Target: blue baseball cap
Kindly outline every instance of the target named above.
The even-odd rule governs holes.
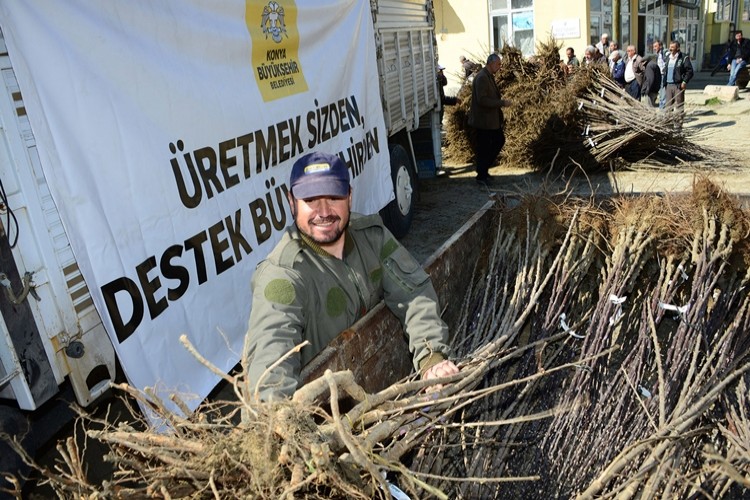
[[[290,178],[290,189],[294,197],[298,199],[308,199],[322,196],[345,197],[349,195],[350,189],[350,180],[349,171],[346,165],[338,156],[325,153],[313,152],[301,157],[294,163]]]

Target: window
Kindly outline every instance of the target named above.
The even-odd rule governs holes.
[[[601,19],[599,15],[592,13],[590,17],[590,29],[591,45],[595,45],[595,43],[599,41],[603,32],[601,29]]]
[[[524,56],[533,55],[535,51],[534,34],[533,0],[492,0],[491,25],[493,49],[501,50],[505,43],[509,43],[518,48]]]
[[[695,60],[699,51],[698,28],[700,24],[700,14],[698,9],[689,9],[681,7],[676,9],[671,32],[671,40],[679,41],[681,45],[681,51]]]
[[[750,0],[744,0],[743,4],[742,17],[741,15],[742,21],[750,21]]]
[[[494,44],[493,44],[496,49],[500,49],[505,41],[508,41],[510,38],[509,34],[508,19],[508,15],[497,15],[492,17],[493,27],[493,38]]]
[[[613,40],[613,12],[612,0],[589,0],[591,13],[590,14],[590,43],[593,45],[600,41],[601,33],[608,33],[610,36],[610,40]],[[629,3],[624,0],[620,2],[620,19],[621,19],[619,40],[614,40],[618,42],[622,49],[630,43],[630,14]]]
[[[717,8],[715,16],[715,21],[731,21],[731,14],[732,0],[717,0]],[[747,0],[744,1],[747,3]]]
[[[639,0],[639,14],[647,14],[668,15],[668,6],[666,2],[662,0]]]

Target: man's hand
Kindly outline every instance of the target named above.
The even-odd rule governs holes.
[[[444,360],[430,368],[423,373],[422,378],[424,380],[447,377],[459,373],[458,367],[450,360]],[[442,384],[427,387],[427,392],[433,392],[442,389]]]

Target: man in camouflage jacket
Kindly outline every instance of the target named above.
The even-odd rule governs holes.
[[[441,318],[436,294],[429,277],[419,264],[383,225],[378,215],[364,216],[350,212],[351,194],[348,168],[338,156],[312,152],[299,159],[292,168],[289,200],[296,225],[289,228],[273,251],[258,265],[252,281],[253,302],[246,342],[248,384],[252,391],[258,384],[260,398],[267,401],[291,396],[299,385],[301,369],[335,337],[362,317],[382,300],[404,325],[415,366],[425,378],[437,378],[457,373],[458,369],[447,357],[448,328]],[[291,355],[272,369],[267,369],[304,340],[311,342],[298,353]]]

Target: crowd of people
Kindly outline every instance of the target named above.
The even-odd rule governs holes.
[[[583,60],[579,61],[572,47],[566,48],[565,70],[572,74],[581,65],[587,66],[600,65],[607,68],[613,81],[634,99],[641,100],[653,107],[682,114],[684,103],[684,92],[694,73],[690,58],[680,50],[680,43],[674,40],[670,42],[666,51],[661,40],[655,40],[652,45],[653,52],[645,57],[637,53],[635,45],[628,45],[623,52],[617,42],[610,40],[607,33],[601,35],[600,42],[585,48]]]
[[[561,64],[570,75],[579,67],[599,65],[602,70],[608,72],[614,82],[633,98],[644,102],[653,107],[677,114],[676,126],[681,127],[686,88],[694,73],[690,58],[682,52],[678,41],[671,41],[667,51],[660,40],[655,40],[652,45],[653,53],[646,57],[639,55],[634,45],[628,45],[624,50],[605,33],[598,43],[585,47],[583,60],[579,60],[573,47],[567,47],[565,59]],[[483,185],[492,184],[492,178],[487,170],[495,162],[505,142],[503,127],[503,107],[511,106],[511,101],[503,98],[493,78],[501,63],[499,55],[492,53],[483,67],[461,55],[460,59],[463,80],[472,84],[472,98],[468,118],[469,126],[475,129],[477,140],[476,162],[477,182]],[[437,76],[441,89],[448,81],[442,75],[442,65]],[[441,91],[443,104],[455,104],[456,100],[448,102]]]

